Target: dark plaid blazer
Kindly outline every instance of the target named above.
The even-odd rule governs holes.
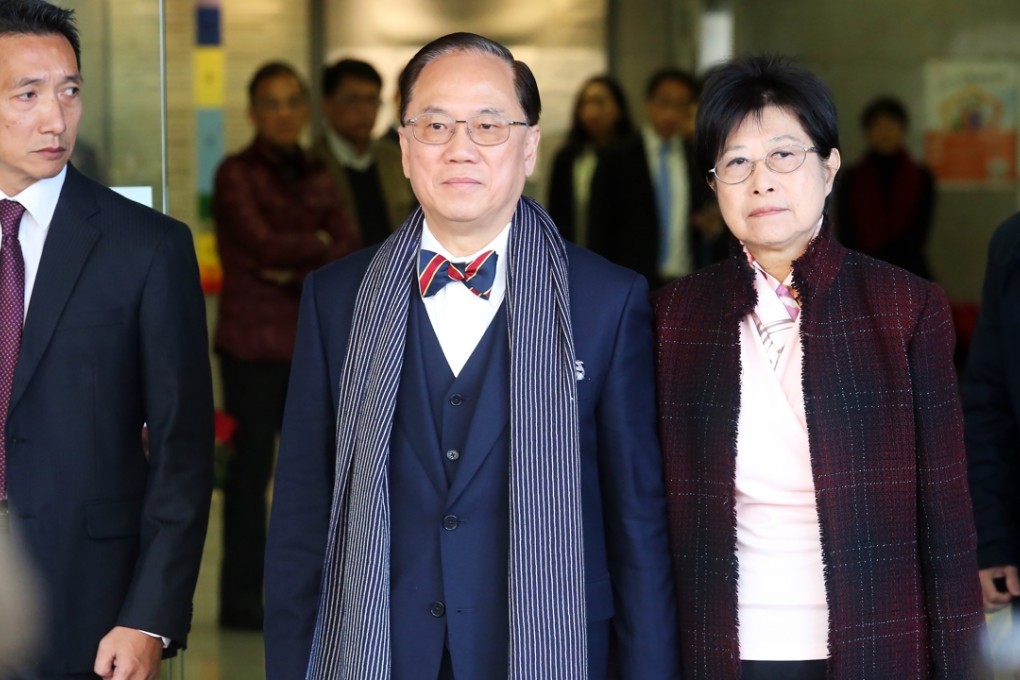
[[[970,678],[979,675],[973,667],[983,623],[975,560],[975,534],[967,487],[961,413],[953,364],[954,335],[947,301],[941,289],[900,269],[843,248],[825,229],[794,264],[794,285],[802,300],[803,391],[820,525],[829,618],[830,679]],[[734,487],[737,423],[740,404],[739,322],[756,305],[752,270],[741,252],[664,288],[655,295],[659,413],[671,528],[672,551],[680,608],[680,643],[686,679],[721,680],[740,677]]]

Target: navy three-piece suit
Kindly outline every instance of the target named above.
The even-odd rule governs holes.
[[[509,353],[505,311],[501,309],[458,377],[449,370],[422,303],[409,285],[408,335],[390,445],[391,553],[390,612],[393,680],[437,679],[445,647],[456,680],[506,678],[508,665],[509,427]],[[674,597],[668,557],[661,465],[656,435],[651,332],[646,283],[638,276],[568,243],[571,310],[577,366],[586,594],[590,679],[601,680],[612,662],[624,679],[678,678]],[[367,249],[316,272],[306,279],[277,472],[266,562],[266,659],[268,680],[303,679],[312,642],[333,491],[337,402],[358,396],[338,393],[356,293],[375,249]]]

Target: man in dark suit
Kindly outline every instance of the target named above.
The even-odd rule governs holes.
[[[698,83],[693,76],[679,69],[665,68],[652,75],[646,87],[645,108],[647,123],[641,130],[600,151],[598,166],[593,177],[589,210],[589,247],[612,261],[635,270],[646,277],[653,288],[720,259],[726,255],[726,237],[711,190],[695,164],[690,141],[684,137],[690,126],[699,93]]]
[[[474,34],[457,33],[432,41],[411,60],[402,79],[401,157],[421,206],[388,241],[315,272],[306,280],[277,471],[266,561],[266,654],[268,679],[343,677],[418,680],[518,677],[605,679],[612,664],[623,679],[678,678],[674,598],[668,566],[660,456],[655,432],[650,321],[645,280],[563,240],[543,209],[521,193],[537,157],[540,99],[532,73],[502,46]]]
[[[71,12],[37,0],[4,0],[0,5],[0,213],[4,233],[0,253],[0,379],[4,434],[0,483],[0,525],[20,538],[43,590],[43,648],[32,668],[21,671],[27,678],[156,678],[161,657],[185,645],[207,519],[211,487],[212,405],[203,302],[189,229],[90,181],[68,165],[81,112],[79,43]]]
[[[978,564],[985,609],[992,613],[1013,603],[1015,616],[1020,617],[1020,505],[1017,501],[1017,491],[1020,487],[1020,355],[1016,351],[1016,340],[1020,333],[1020,217],[1019,213],[1003,223],[996,231],[990,243],[980,314],[972,342],[963,383],[966,444],[970,487],[978,536]]]

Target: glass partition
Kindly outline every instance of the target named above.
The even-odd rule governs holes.
[[[161,0],[77,0],[64,4],[74,9],[81,34],[84,110],[72,163],[80,170],[111,187],[141,187],[150,189],[154,208],[166,212],[165,132],[163,10]]]

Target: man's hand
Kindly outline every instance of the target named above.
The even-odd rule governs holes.
[[[93,671],[102,678],[110,680],[156,680],[160,672],[160,665],[163,646],[161,639],[150,636],[138,630],[119,626],[112,629],[100,642]]]
[[[1020,597],[1020,579],[1016,565],[993,567],[980,570],[979,574],[985,610],[990,613],[1000,610],[1009,604],[1014,597]],[[1006,590],[1001,592],[995,585],[995,579],[1004,579]]]

